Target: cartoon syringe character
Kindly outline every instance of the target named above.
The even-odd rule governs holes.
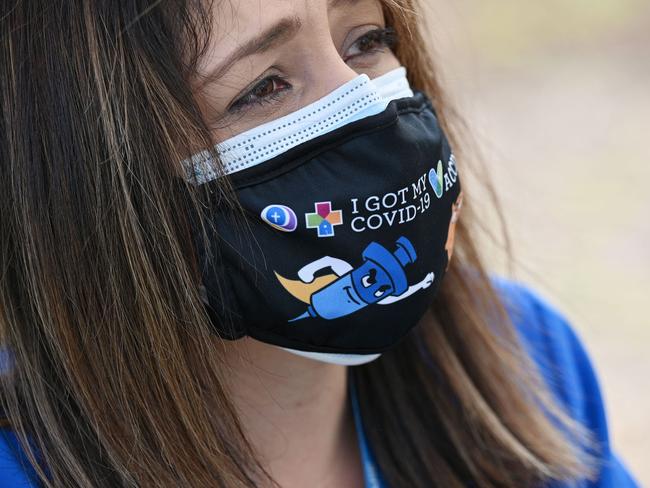
[[[409,239],[403,236],[396,240],[397,248],[393,253],[385,247],[375,242],[371,242],[361,254],[364,262],[361,266],[342,275],[332,282],[311,295],[310,303],[306,312],[290,321],[291,322],[310,317],[314,318],[333,319],[351,314],[369,305],[374,304],[389,297],[394,297],[404,294],[409,288],[405,270],[405,266],[416,261],[417,255],[415,249]]]

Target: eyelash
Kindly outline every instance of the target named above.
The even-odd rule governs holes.
[[[275,74],[262,79],[242,96],[234,101],[227,109],[228,112],[233,113],[239,112],[254,105],[264,105],[279,100],[284,92],[290,90],[291,86],[287,80],[280,75]],[[349,48],[358,45],[361,53],[350,56],[344,59],[347,62],[352,59],[361,56],[369,55],[384,51],[385,48],[393,49],[397,42],[397,36],[395,30],[389,26],[385,28],[378,28],[367,32],[358,38]],[[271,94],[264,96],[258,96],[254,93],[263,88],[268,87],[269,83],[285,85],[280,89],[274,90]]]
[[[397,43],[397,35],[394,29],[390,27],[378,28],[367,32],[358,38],[350,47],[351,48],[356,45],[366,43],[365,47],[362,50],[359,46],[361,53],[345,58],[346,62],[358,56],[373,54],[378,52],[382,52],[387,48],[393,49]],[[373,42],[376,45],[372,45]]]
[[[236,100],[229,106],[227,110],[232,113],[240,111],[254,104],[261,105],[278,100],[283,92],[290,89],[290,85],[286,79],[280,75],[275,74],[267,77],[258,82],[248,91],[241,97]],[[270,82],[274,84],[279,83],[285,85],[285,87],[279,90],[275,90],[269,95],[261,97],[255,95],[255,92],[267,86]]]

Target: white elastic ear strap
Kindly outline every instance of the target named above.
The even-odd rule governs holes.
[[[183,161],[188,181],[198,185],[217,178],[220,173],[231,174],[262,163],[302,143],[334,130],[349,123],[384,111],[391,100],[414,96],[407,81],[405,68],[400,67],[372,80],[365,73],[349,81],[322,98],[292,113],[239,134],[216,145],[223,169],[220,172],[207,150],[193,155],[190,159]]]

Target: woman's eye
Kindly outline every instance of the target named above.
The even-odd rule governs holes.
[[[355,57],[365,55],[372,54],[378,52],[382,52],[387,48],[391,49],[395,47],[397,40],[397,36],[395,30],[390,27],[385,28],[378,28],[367,32],[357,39],[346,51],[343,57],[346,62]]]
[[[227,112],[231,113],[236,113],[255,105],[260,105],[277,101],[288,91],[292,88],[291,84],[281,76],[276,74],[268,76],[255,84],[241,96],[231,103],[227,108]],[[354,41],[354,42],[346,51],[343,57],[345,62],[357,57],[385,51],[386,47],[392,49],[396,44],[396,34],[393,28],[388,27],[386,28],[376,28],[365,33]]]
[[[279,99],[282,93],[290,89],[291,85],[279,75],[272,75],[260,81],[243,95],[230,104],[227,110],[232,113],[240,110],[254,104],[262,104]]]

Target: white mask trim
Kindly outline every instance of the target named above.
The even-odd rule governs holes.
[[[311,359],[323,362],[341,365],[352,366],[368,363],[378,358],[382,353],[372,354],[349,354],[333,353],[311,352],[281,347],[283,349],[294,354]]]

